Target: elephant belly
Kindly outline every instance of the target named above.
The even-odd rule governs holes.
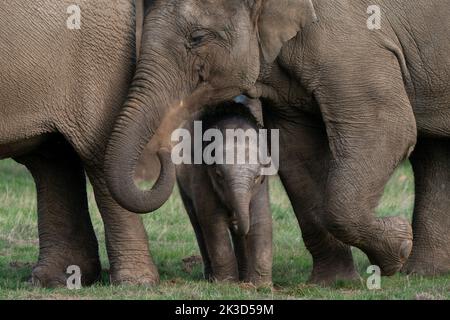
[[[0,159],[3,159],[22,156],[31,152],[35,150],[47,139],[48,135],[42,135],[28,139],[18,142],[6,144],[0,144]]]
[[[407,87],[415,116],[419,133],[421,135],[436,137],[450,137],[450,59],[445,60],[442,58],[440,67],[436,61],[425,68],[410,68],[410,72],[412,79],[412,85]],[[414,66],[421,65],[418,61]]]
[[[444,105],[440,108],[435,108],[429,107],[427,111],[421,112],[416,112],[416,119],[418,131],[419,136],[427,137],[446,138],[450,138],[450,99],[448,104]]]

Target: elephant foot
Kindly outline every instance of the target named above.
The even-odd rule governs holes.
[[[371,248],[366,250],[362,248],[368,256],[372,264],[380,267],[383,276],[390,276],[400,271],[403,266],[406,262],[411,252],[413,244],[413,236],[412,229],[408,221],[401,217],[388,217],[376,221],[381,224],[382,230],[377,230],[376,238],[370,241]]]
[[[213,271],[210,275],[208,280],[211,282],[232,282],[236,283],[239,282],[239,278],[238,271],[221,271],[213,270]]]
[[[441,251],[437,251],[432,249],[426,250],[417,250],[413,248],[412,254],[402,269],[402,273],[409,274],[427,276],[434,276],[439,275],[446,274],[450,273],[450,255],[447,248]]]
[[[218,282],[231,283],[235,283],[239,282],[239,278],[237,275],[229,274],[222,274],[214,273],[209,277],[209,281],[212,282]]]
[[[160,280],[158,271],[155,265],[151,262],[145,263],[129,263],[118,265],[113,263],[110,272],[110,280],[111,284],[116,285],[126,285],[149,286],[153,286],[158,284]]]
[[[329,286],[334,284],[338,281],[348,281],[359,280],[359,275],[356,270],[351,249],[351,247],[342,243],[328,233],[325,237],[318,237],[308,236],[306,239],[308,240],[307,247],[313,259],[313,269],[309,278],[308,283],[324,286]]]
[[[316,285],[328,287],[333,285],[340,281],[351,282],[360,280],[359,274],[355,271],[336,270],[335,272],[319,273],[313,273],[309,279],[308,283]]]
[[[101,269],[101,265],[98,256],[96,255],[90,258],[83,253],[73,250],[69,252],[66,248],[56,255],[58,256],[50,257],[42,257],[39,261],[33,268],[30,280],[30,282],[33,286],[45,288],[58,288],[67,287],[69,282],[76,274],[79,270],[80,278],[80,282],[82,286],[87,286],[91,285],[100,279]],[[64,259],[59,255],[64,252]]]
[[[429,276],[434,276],[446,274],[450,273],[450,261],[445,262],[447,263],[428,261],[416,261],[408,261],[404,266],[401,271],[406,274],[414,275]]]
[[[257,288],[267,287],[271,287],[273,283],[272,281],[272,277],[271,276],[251,275],[247,276],[249,277],[244,278],[244,279],[242,282],[250,284],[253,286],[255,286]]]
[[[216,265],[211,264],[211,271],[209,274],[209,278],[206,279],[212,282],[239,282],[239,273],[237,263],[234,259],[233,261],[228,261],[224,263],[218,264],[214,264]]]
[[[355,271],[349,272],[341,271],[336,272],[317,274],[312,274],[308,281],[308,283],[317,285],[322,286],[328,287],[333,285],[340,281],[351,282],[360,280],[360,275]]]
[[[331,262],[327,263],[315,263],[312,273],[307,283],[323,286],[330,286],[334,284],[339,281],[353,281],[360,280],[360,277],[354,266],[352,258],[350,261],[335,260]]]

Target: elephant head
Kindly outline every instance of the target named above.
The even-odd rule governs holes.
[[[250,206],[252,200],[265,180],[265,176],[262,175],[263,171],[263,165],[258,162],[258,142],[255,140],[257,131],[259,127],[256,119],[249,116],[250,112],[244,107],[237,105],[227,107],[231,110],[242,110],[242,115],[231,114],[214,124],[212,128],[221,131],[223,138],[223,143],[220,145],[223,162],[213,164],[207,167],[208,175],[215,192],[222,203],[228,210],[231,215],[230,219],[232,229],[237,235],[244,236],[248,234],[250,227]],[[224,160],[228,158],[229,151],[234,160],[231,164]],[[244,134],[239,139],[236,135],[239,131]],[[256,133],[252,140],[252,132]],[[206,128],[209,128],[207,121]],[[242,158],[237,160],[240,155]]]
[[[146,2],[147,11],[145,16],[140,54],[134,79],[130,88],[129,95],[117,120],[107,151],[105,165],[106,178],[113,197],[126,209],[140,213],[152,211],[162,205],[170,195],[175,181],[174,166],[171,162],[170,151],[162,141],[159,155],[162,168],[160,176],[152,190],[142,192],[133,182],[134,171],[140,154],[150,140],[169,137],[172,129],[177,129],[182,114],[193,112],[195,108],[216,104],[230,99],[253,88],[259,76],[261,60],[271,62],[275,60],[284,43],[296,36],[302,27],[316,19],[311,0],[155,0]],[[178,106],[174,112],[168,112],[172,106]]]
[[[240,236],[246,236],[250,229],[250,208],[252,197],[256,191],[264,181],[265,177],[261,175],[261,167],[258,165],[243,164],[245,165],[214,165],[209,168],[208,173],[215,190],[222,202],[228,209],[231,214],[231,224],[233,232]]]

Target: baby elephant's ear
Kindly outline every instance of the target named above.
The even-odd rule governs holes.
[[[260,126],[264,127],[264,123],[262,106],[261,101],[258,99],[248,99],[247,103],[246,104],[252,115],[253,115]]]
[[[247,97],[247,96],[242,95],[235,98],[234,101],[243,105],[246,107],[261,127],[264,127],[263,113],[261,101],[258,99],[252,99]]]
[[[268,62],[273,62],[278,56],[283,45],[288,41],[295,37],[301,28],[317,21],[317,17],[313,5],[312,0],[262,0],[261,5],[259,18],[258,22],[259,38],[261,48],[264,58]]]

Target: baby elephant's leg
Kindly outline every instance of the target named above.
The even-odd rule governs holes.
[[[249,268],[249,264],[247,243],[247,239],[245,236],[237,235],[231,230],[230,230],[232,237],[235,254],[237,259],[239,274],[239,281],[247,281],[248,277]]]
[[[192,200],[184,191],[179,183],[179,190],[182,200],[187,212],[195,233],[200,252],[202,257],[204,269],[204,278],[208,280],[212,278],[212,271],[211,262],[208,255],[205,239],[203,235],[199,221],[197,217],[197,213],[193,204]]]
[[[239,277],[237,263],[232,246],[228,229],[228,224],[226,212],[221,208],[217,208],[217,206],[208,206],[208,203],[199,203],[199,204],[196,208],[198,220],[201,229],[211,265],[212,272],[210,281],[238,281]]]
[[[270,207],[268,191],[268,179],[265,179],[264,185],[262,185],[260,191],[256,194],[252,200],[250,209],[251,221],[250,230],[247,239],[247,248],[249,265],[246,281],[257,285],[272,284],[272,262],[273,258],[272,247],[272,219],[270,211]]]

